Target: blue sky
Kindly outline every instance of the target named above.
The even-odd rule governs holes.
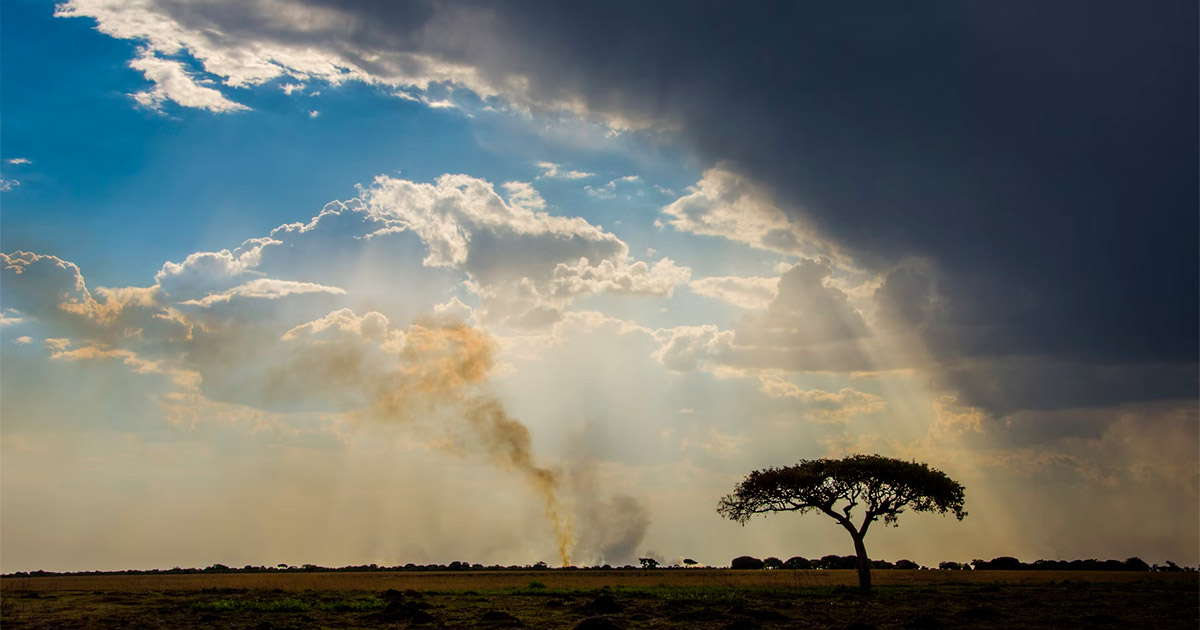
[[[1106,4],[1084,28],[1071,12],[952,12],[888,16],[786,4],[749,12],[713,8],[652,22],[635,5],[561,7],[519,3],[504,13],[474,1],[341,5],[214,2],[128,6],[96,0],[6,3],[0,23],[0,209],[2,570],[372,562],[623,563],[647,555],[720,564],[741,553],[784,556],[850,552],[837,527],[812,517],[766,519],[741,528],[715,516],[716,500],[751,469],[864,451],[931,462],[968,486],[968,521],[907,516],[904,528],[873,534],[873,556],[931,563],[1001,555],[1197,561],[1198,498],[1195,222],[1195,139],[1194,35],[1176,29],[1183,4],[1131,19]],[[211,514],[242,515],[216,528]]]
[[[44,2],[20,2],[5,10],[4,93],[30,95],[6,99],[3,154],[32,160],[30,165],[5,165],[5,171],[24,185],[5,197],[4,250],[35,249],[54,233],[54,246],[75,242],[78,262],[94,270],[103,283],[136,283],[165,260],[181,258],[196,250],[226,247],[231,240],[256,235],[319,209],[328,200],[353,197],[356,185],[386,172],[425,182],[447,172],[467,172],[494,182],[534,179],[539,161],[584,162],[602,178],[628,175],[636,164],[670,186],[686,186],[697,174],[676,152],[635,140],[617,139],[584,148],[556,139],[537,122],[507,116],[436,109],[390,96],[386,89],[352,84],[332,90],[320,82],[291,97],[278,88],[286,79],[234,92],[252,111],[232,117],[177,106],[161,112],[131,107],[130,95],[144,88],[145,79],[126,65],[139,46],[134,42],[98,36],[90,19],[55,19]],[[543,194],[559,193],[571,205],[589,201],[578,186],[551,186]],[[587,207],[605,224],[621,218],[619,210],[594,203]],[[109,255],[114,247],[128,252],[117,258]],[[657,194],[647,207],[663,200]]]

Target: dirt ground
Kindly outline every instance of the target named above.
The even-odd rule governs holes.
[[[875,571],[876,593],[868,598],[856,593],[853,571],[756,571],[678,570],[664,571],[450,573],[264,574],[13,578],[0,580],[0,623],[6,628],[229,628],[261,630],[312,628],[629,628],[690,628],[748,630],[758,628],[934,629],[947,628],[1200,628],[1200,575],[1082,572],[1015,572]]]

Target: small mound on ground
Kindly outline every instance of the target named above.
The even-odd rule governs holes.
[[[411,624],[427,624],[436,622],[436,619],[428,613],[422,610],[418,610],[412,614],[410,621]]]
[[[620,626],[608,619],[603,617],[589,617],[579,622],[574,628],[574,630],[623,630],[622,626]]]
[[[580,608],[580,612],[591,615],[600,615],[620,613],[623,609],[623,606],[616,602],[612,596],[607,594],[601,594],[594,599],[589,603]]]
[[[503,627],[523,627],[524,625],[520,619],[509,613],[502,611],[486,611],[481,617],[481,622],[490,626]]]

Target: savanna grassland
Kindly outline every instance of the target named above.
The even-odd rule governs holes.
[[[702,628],[706,629],[803,628],[1065,628],[1200,628],[1200,577],[1195,573],[1008,571],[873,571],[877,591],[871,596],[858,595],[854,571],[742,571],[694,569],[646,571],[567,571],[412,573],[308,573],[270,574],[79,576],[0,579],[0,623],[6,628],[232,628],[262,630],[293,628]]]

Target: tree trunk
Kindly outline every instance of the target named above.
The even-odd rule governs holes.
[[[860,584],[860,589],[863,594],[870,594],[871,590],[870,561],[867,555],[863,537],[858,535],[852,535],[854,542],[857,559],[857,567]]]

